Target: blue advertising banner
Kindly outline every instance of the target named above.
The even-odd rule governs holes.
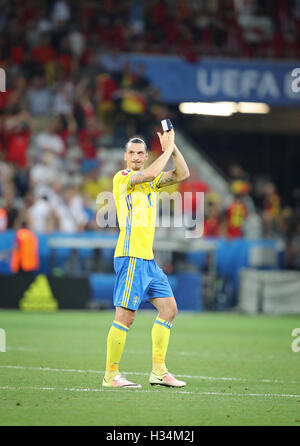
[[[130,60],[133,70],[139,64],[143,64],[147,75],[151,82],[160,89],[163,100],[169,103],[204,101],[204,102],[223,101],[248,102],[264,102],[270,105],[293,106],[300,106],[300,61],[290,62],[275,62],[205,59],[197,63],[189,63],[175,56],[164,57],[127,54],[122,54],[121,60]]]

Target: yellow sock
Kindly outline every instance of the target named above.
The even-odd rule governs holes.
[[[170,330],[173,324],[158,317],[157,317],[154,323],[152,330],[152,372],[158,375],[162,375],[168,372],[165,362],[166,355],[169,342],[170,334]]]
[[[105,377],[106,381],[112,380],[119,372],[119,364],[124,348],[128,331],[128,327],[121,323],[114,320],[108,334],[107,341],[107,347],[106,368]]]

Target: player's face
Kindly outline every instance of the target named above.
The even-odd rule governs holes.
[[[127,145],[127,150],[125,151],[124,158],[126,160],[127,164],[127,168],[131,169],[132,170],[141,170],[143,167],[145,162],[148,158],[148,155],[145,148],[144,144],[140,143],[131,143]]]

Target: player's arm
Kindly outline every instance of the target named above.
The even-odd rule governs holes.
[[[164,132],[163,136],[158,133],[159,135],[163,153],[147,168],[139,172],[132,174],[129,180],[129,184],[130,186],[141,183],[153,181],[161,172],[163,170],[172,154],[174,149],[174,132],[173,130],[169,132]]]
[[[183,156],[176,145],[174,143],[174,149],[172,155],[173,160],[175,169],[165,172],[162,176],[157,185],[158,189],[162,187],[167,186],[181,182],[188,178],[190,176],[189,169],[185,161]]]

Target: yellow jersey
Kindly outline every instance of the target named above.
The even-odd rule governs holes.
[[[148,260],[153,259],[153,242],[155,233],[156,213],[158,184],[164,172],[162,172],[151,182],[147,182],[134,185],[130,185],[130,178],[136,171],[126,169],[117,173],[113,179],[113,195],[115,200],[120,231],[118,240],[114,255],[114,257],[122,257],[126,256],[140,258]]]

